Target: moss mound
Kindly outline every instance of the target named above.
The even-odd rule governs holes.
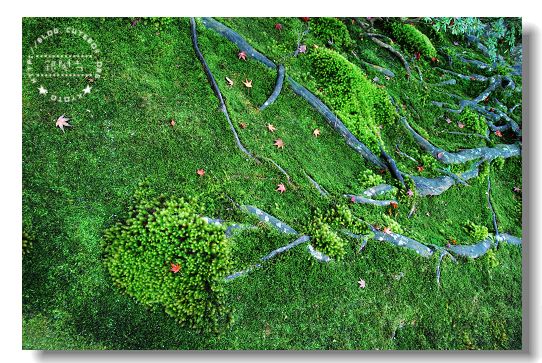
[[[152,197],[152,190],[142,186],[134,195],[134,202],[125,221],[118,223],[104,232],[105,264],[115,284],[124,291],[142,303],[153,308],[161,308],[183,325],[203,330],[216,330],[227,321],[228,311],[224,304],[222,281],[229,268],[229,258],[228,247],[223,227],[207,223],[200,215],[203,211],[192,201],[179,198]]]
[[[432,58],[437,56],[437,52],[430,39],[414,26],[410,24],[406,24],[396,21],[392,21],[389,25],[392,34],[396,41],[406,49],[412,52],[418,52],[425,57]]]
[[[378,126],[384,124],[393,122],[394,115],[392,106],[385,91],[377,87],[367,79],[361,69],[350,62],[338,52],[323,48],[318,48],[310,53],[311,66],[317,83],[317,95],[336,113],[355,136],[375,153],[379,152],[380,139]]]

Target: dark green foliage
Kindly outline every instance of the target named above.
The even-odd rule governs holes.
[[[317,93],[332,110],[336,113],[355,136],[375,153],[379,153],[379,146],[380,142],[378,125],[386,123],[392,123],[394,119],[393,109],[386,93],[379,89],[370,81],[366,78],[360,68],[351,63],[340,54],[330,49],[318,48],[310,53],[313,74],[317,81]]]
[[[156,30],[161,31],[165,30],[168,27],[172,25],[176,20],[175,18],[169,17],[147,17],[143,18],[143,24],[154,27]]]
[[[428,58],[432,58],[438,56],[435,48],[428,37],[411,24],[406,24],[396,20],[392,20],[388,26],[394,39],[406,49],[413,53],[418,52],[423,56]]]
[[[316,37],[327,45],[332,45],[338,48],[350,45],[352,42],[346,26],[342,21],[336,18],[328,17],[319,17],[311,19],[311,30],[315,33]]]
[[[228,313],[223,300],[223,278],[229,270],[229,253],[223,227],[208,223],[201,218],[202,210],[194,201],[181,198],[152,197],[149,189],[143,187],[135,192],[128,218],[104,231],[105,264],[115,284],[142,303],[154,308],[162,308],[180,323],[195,328],[208,330],[221,328]],[[180,270],[176,272],[170,270],[176,265],[180,265]]]

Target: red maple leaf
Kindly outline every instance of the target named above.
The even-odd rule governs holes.
[[[301,20],[305,21],[303,22],[308,22],[310,19],[310,17],[301,17]]]
[[[284,148],[284,143],[282,139],[280,138],[276,140],[275,141],[274,145],[278,147],[276,148]]]
[[[240,51],[238,54],[238,58],[243,60],[246,61],[246,53],[244,51]]]
[[[391,203],[390,201],[390,205],[394,208],[392,209],[397,209],[398,207],[398,203],[394,201],[392,201]]]
[[[174,119],[171,119],[170,122],[170,124],[172,127],[176,125],[176,123]]]
[[[501,131],[500,130],[496,130],[498,131],[495,131],[495,135],[499,137],[502,137],[503,135]]]
[[[414,53],[416,60],[419,60],[421,56],[421,53],[420,52],[416,52]]]
[[[417,168],[418,172],[422,172],[424,169],[425,168],[421,165],[418,165]]]
[[[281,183],[277,185],[277,187],[276,191],[281,192],[279,193],[284,193],[286,190],[285,186],[283,186],[285,185]]]
[[[205,170],[203,169],[199,169],[198,168],[197,173],[199,176],[204,176],[205,174]]]
[[[178,273],[180,271],[181,267],[181,265],[179,264],[170,263],[171,267],[170,266],[170,271],[174,273]]]
[[[282,30],[283,27],[282,24],[278,23],[275,24],[275,29],[278,30]]]
[[[431,59],[432,62],[437,63],[439,62],[438,59],[439,58],[433,57]]]
[[[356,200],[355,196],[352,196],[351,198],[351,202],[354,203],[356,202]]]

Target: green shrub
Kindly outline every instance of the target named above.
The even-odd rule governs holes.
[[[479,114],[475,111],[468,107],[463,110],[463,111],[458,117],[458,121],[464,124],[466,129],[479,134],[485,135],[487,130],[487,124],[484,117]]]
[[[392,35],[398,43],[411,52],[418,52],[425,57],[432,58],[437,56],[436,50],[428,37],[411,24],[405,24],[399,21],[393,21],[388,24]]]
[[[384,179],[380,175],[376,174],[370,169],[366,169],[359,173],[358,180],[359,184],[362,190],[365,190],[374,186],[384,183]]]
[[[228,246],[223,227],[209,224],[200,216],[204,211],[192,201],[181,198],[152,197],[153,192],[144,186],[136,190],[127,220],[118,223],[104,232],[105,264],[115,284],[129,295],[151,308],[161,308],[183,325],[202,330],[217,330],[229,317],[229,312],[224,303],[223,281],[230,264]],[[180,267],[178,272],[173,272],[175,264]]]
[[[328,17],[318,17],[311,20],[311,29],[318,39],[322,41],[326,44],[330,44],[330,42],[339,48],[344,45],[345,46],[349,46],[352,42],[348,30],[346,26],[343,22],[336,18]]]
[[[487,227],[479,225],[476,224],[471,221],[467,221],[469,222],[466,222],[464,228],[465,230],[474,241],[480,241],[486,239],[489,235],[489,231]]]
[[[316,81],[317,94],[337,115],[345,124],[348,129],[362,142],[374,152],[379,153],[380,138],[378,125],[392,123],[394,119],[394,111],[385,91],[376,87],[373,83],[366,78],[361,69],[350,62],[344,57],[335,51],[324,48],[318,48],[311,52],[309,56],[313,75]]]

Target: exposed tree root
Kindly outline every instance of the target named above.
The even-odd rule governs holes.
[[[454,185],[458,183],[458,178],[465,182],[470,179],[477,177],[479,173],[479,167],[482,163],[482,161],[478,161],[471,169],[465,172],[460,175],[455,177],[447,176],[442,176],[434,178],[429,178],[417,176],[411,176],[411,177],[415,184],[417,193],[420,196],[433,196],[440,195]]]
[[[404,179],[403,178],[402,174],[399,170],[393,158],[386,153],[382,147],[380,147],[381,151],[381,155],[385,162],[392,176],[400,182],[403,187],[405,187]]]
[[[476,74],[468,75],[461,74],[456,72],[438,67],[434,68],[440,71],[454,76],[458,78],[460,78],[464,80],[479,81],[484,82],[488,80],[488,78],[484,76]]]
[[[488,135],[483,135],[476,133],[469,133],[450,131],[438,131],[438,130],[435,132],[439,133],[443,133],[455,135],[470,136],[479,137],[477,138],[482,138],[487,141],[489,142],[490,140]]]
[[[516,144],[509,145],[503,144],[496,145],[494,148],[484,147],[463,150],[453,153],[444,150],[433,145],[414,130],[412,128],[407,122],[405,117],[401,117],[401,121],[413,137],[418,144],[435,158],[440,161],[446,164],[454,164],[463,163],[474,160],[479,159],[491,160],[498,157],[506,158],[521,155],[521,148]]]
[[[380,168],[387,169],[387,166],[369,149],[355,137],[331,110],[318,98],[307,89],[296,82],[290,77],[286,77],[291,86],[293,91],[298,95],[302,97],[314,108],[321,114],[322,114],[330,126],[344,138],[346,139],[347,144],[359,153],[363,157],[370,162]]]
[[[287,79],[295,93],[299,95],[309,102],[319,113],[321,113],[329,124],[346,139],[348,145],[352,147],[363,157],[380,168],[387,169],[384,163],[375,155],[349,131],[343,123],[332,112],[327,106],[314,95],[304,87],[300,85],[288,76]],[[202,18],[204,25],[208,28],[216,31],[237,45],[239,49],[244,51],[256,60],[273,69],[278,68],[272,61],[249,45],[241,36],[231,29],[211,18]]]
[[[437,284],[440,286],[441,265],[442,261],[445,256],[449,256],[452,260],[453,261],[457,264],[457,261],[451,254],[444,250],[442,250],[440,254],[439,259],[436,270],[436,274]]]
[[[408,237],[390,232],[389,234],[381,231],[377,229],[374,226],[370,225],[369,226],[374,235],[373,239],[381,241],[385,241],[395,245],[401,247],[413,250],[420,255],[424,257],[429,257],[434,253],[431,249],[425,245]]]
[[[345,194],[344,196],[354,203],[367,204],[369,204],[377,206],[388,206],[393,204],[397,204],[398,203],[394,200],[378,200],[362,197],[364,196],[360,196],[349,194]]]
[[[359,56],[352,50],[351,52],[364,66],[373,70],[375,70],[391,78],[395,77],[395,75],[392,71],[378,65],[373,64],[359,58]]]
[[[331,261],[331,258],[328,256],[318,251],[310,244],[308,244],[307,248],[309,252],[313,257],[319,261],[323,262],[327,262]]]
[[[288,173],[277,163],[273,160],[269,158],[265,157],[260,157],[264,160],[269,162],[273,165],[286,177],[289,184],[291,184],[291,179]]]
[[[322,187],[310,176],[306,173],[304,173],[311,183],[319,192],[322,196],[326,197],[330,194]]]
[[[241,205],[240,209],[248,213],[256,216],[259,220],[267,223],[274,227],[278,230],[283,233],[290,234],[298,234],[298,232],[294,229],[285,223],[281,221],[267,213],[261,210],[256,207],[247,205]]]
[[[238,148],[248,156],[257,162],[260,161],[250,153],[242,144],[237,133],[229,116],[224,100],[217,83],[200,50],[198,45],[196,25],[194,18],[190,18],[191,30],[192,41],[195,52],[201,64],[214,92],[220,103],[220,107],[228,122],[231,130],[235,138]]]
[[[285,71],[285,67],[281,64],[278,68],[277,79],[275,87],[272,93],[269,98],[265,101],[263,105],[259,107],[260,112],[261,111],[263,110],[273,103],[279,95],[281,91],[284,79]]]
[[[256,60],[262,63],[268,67],[274,69],[278,68],[273,62],[261,53],[256,50],[238,34],[234,31],[221,23],[212,18],[208,17],[203,17],[202,20],[204,26],[217,32],[229,40],[237,45],[239,49]]]
[[[400,59],[407,73],[407,77],[410,78],[411,76],[411,71],[410,67],[408,63],[402,54],[392,46],[383,42],[379,39],[377,38],[376,34],[368,33],[367,32],[367,36],[374,42],[381,47],[385,48],[386,49],[395,56]]]
[[[371,236],[369,235],[361,235],[355,234],[345,229],[343,229],[339,231],[346,236],[354,239],[358,239],[361,240],[361,244],[359,248],[358,247],[358,252],[360,252],[366,247],[368,240]]]
[[[470,65],[472,65],[481,70],[493,71],[493,67],[492,66],[488,64],[478,60],[468,59],[461,56],[458,57],[458,58],[461,62],[466,63]]]
[[[379,195],[384,194],[395,189],[396,188],[391,185],[387,184],[382,184],[369,188],[362,193],[364,196],[369,198],[375,196]]]

